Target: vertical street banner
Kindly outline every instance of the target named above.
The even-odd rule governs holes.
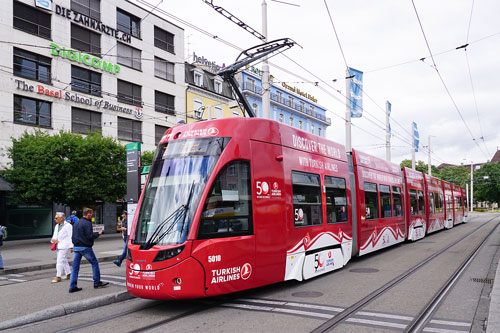
[[[349,98],[350,102],[351,118],[361,118],[363,109],[362,106],[362,98],[363,72],[357,70],[352,68],[348,68],[350,76],[354,76],[350,80],[350,94]]]
[[[392,107],[391,103],[388,101],[386,101],[387,105],[388,114],[389,120],[388,128],[389,130],[390,135],[391,133],[390,117],[391,114],[392,108]]]
[[[141,145],[138,141],[134,143],[130,143],[126,145],[127,167],[127,194],[126,201],[129,202],[137,203],[140,195],[140,175],[141,153]]]
[[[419,135],[417,127],[417,125],[414,121],[413,124],[413,130],[414,142],[414,146],[415,152],[418,152],[419,142]]]

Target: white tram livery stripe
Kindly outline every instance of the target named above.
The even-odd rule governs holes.
[[[385,227],[377,234],[375,230],[370,236],[366,242],[361,246],[359,251],[360,255],[366,254],[404,241],[405,237],[404,233],[398,228],[397,232],[391,227]]]

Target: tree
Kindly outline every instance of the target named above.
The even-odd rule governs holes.
[[[13,189],[10,199],[17,203],[34,203],[51,201],[64,204],[75,205],[92,203],[98,200],[115,202],[117,198],[123,198],[126,192],[126,153],[125,148],[111,138],[103,137],[97,133],[90,134],[85,137],[80,135],[62,131],[58,134],[53,136],[41,131],[36,131],[32,133],[25,132],[20,138],[12,138],[13,145],[8,151],[8,156],[12,161],[10,167],[2,172],[3,178],[12,185]]]
[[[145,166],[152,165],[153,160],[155,152],[153,151],[143,151],[141,155],[141,168]]]
[[[496,202],[500,202],[500,163],[496,162],[489,162],[481,165],[480,169],[474,171],[474,199],[478,201]]]
[[[415,170],[428,174],[428,164],[426,164],[422,161],[420,160],[416,162]],[[435,166],[431,164],[431,170],[432,176],[440,178],[440,173],[439,169]],[[401,167],[405,167],[410,168],[412,167],[412,161],[408,159],[404,159],[400,164]]]
[[[454,167],[445,167],[441,170],[440,174],[440,178],[451,183],[458,185],[465,188],[466,184],[470,181],[470,172],[468,166],[458,166]]]

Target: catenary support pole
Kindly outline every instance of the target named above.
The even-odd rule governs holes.
[[[262,70],[262,113],[263,111],[262,117],[266,119],[270,119],[270,85],[268,57],[266,56],[263,61]],[[267,42],[268,38],[267,27],[267,5],[266,0],[263,0],[262,5],[262,33],[265,38],[264,42]]]
[[[471,200],[470,201],[470,207],[471,207],[470,211],[473,212],[473,163],[471,160],[471,185],[470,196]]]

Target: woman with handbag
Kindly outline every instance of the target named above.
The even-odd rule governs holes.
[[[50,282],[55,283],[61,282],[61,280],[68,280],[70,276],[71,269],[69,265],[67,256],[69,252],[73,253],[72,232],[73,227],[70,222],[65,221],[65,214],[61,212],[57,212],[55,216],[56,227],[55,227],[53,236],[51,240],[52,245],[51,250],[57,250],[56,277]],[[62,275],[64,270],[64,276]]]

